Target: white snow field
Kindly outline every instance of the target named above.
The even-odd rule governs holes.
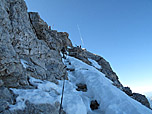
[[[72,71],[68,71],[68,75],[69,79],[65,81],[65,87],[63,101],[63,108],[66,112],[68,114],[152,114],[152,110],[149,109],[140,103],[134,100],[128,96],[123,92],[114,86],[113,86],[111,81],[105,77],[102,73],[97,70],[92,66],[90,66],[79,60],[68,56],[66,60],[63,60],[69,69],[71,68],[76,70]],[[51,82],[47,81],[38,80],[31,77],[30,79],[30,83],[36,86],[37,86],[38,89],[12,89],[14,93],[19,95],[16,100],[18,104],[12,105],[10,106],[11,110],[20,109],[24,109],[26,105],[25,106],[25,101],[28,100],[32,103],[48,103],[53,104],[57,101],[59,101],[60,103],[62,88],[63,81],[59,81],[59,85],[57,85]],[[87,85],[87,92],[77,91],[76,88],[78,87],[75,85],[79,83],[83,83]],[[92,111],[90,107],[90,101],[92,100],[96,100],[99,104],[99,109]]]

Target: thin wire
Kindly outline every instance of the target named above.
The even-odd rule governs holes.
[[[59,114],[61,114],[61,112],[63,100],[64,89],[65,83],[65,74],[64,76],[63,84],[62,91],[61,102],[59,112]]]

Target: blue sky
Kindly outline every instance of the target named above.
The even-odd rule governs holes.
[[[109,61],[113,69],[117,74],[119,78],[123,85],[129,86],[133,91],[142,93],[148,91],[152,91],[152,0],[25,0],[28,7],[28,11],[32,11],[39,12],[41,18],[45,21],[55,29],[59,31],[64,31],[69,33],[72,41],[74,45],[80,45],[90,51],[94,53],[102,56],[108,61]],[[84,45],[82,45],[77,25],[79,26],[84,43]]]

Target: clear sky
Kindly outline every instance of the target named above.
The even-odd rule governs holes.
[[[68,32],[72,41],[74,45],[80,45],[90,51],[94,53],[102,56],[108,61],[109,61],[113,69],[118,75],[120,80],[123,85],[128,86],[135,92],[140,92],[142,93],[148,91],[152,91],[152,0],[25,0],[28,7],[28,11],[32,11],[39,12],[41,18],[45,21],[55,29],[59,31]],[[77,25],[79,26],[80,30],[84,43],[84,45],[82,45]]]

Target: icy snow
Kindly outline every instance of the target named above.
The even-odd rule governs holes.
[[[65,88],[63,100],[63,108],[66,112],[68,114],[152,114],[152,111],[138,102],[134,100],[128,96],[123,92],[111,84],[111,81],[108,79],[100,72],[95,68],[84,63],[83,62],[72,57],[67,57],[67,59],[63,61],[67,66],[69,68],[73,68],[76,70],[74,71],[68,71],[68,75],[69,79],[65,81]],[[37,89],[12,89],[12,90],[15,94],[19,94],[16,100],[16,104],[10,106],[10,110],[20,109],[24,109],[26,105],[25,106],[25,101],[28,100],[33,103],[37,104],[42,103],[48,103],[53,104],[57,101],[59,101],[60,103],[62,88],[63,81],[59,81],[59,84],[57,85],[53,83],[52,82],[39,80],[31,77],[29,81],[32,85],[37,86]],[[87,85],[88,92],[77,91],[76,90],[77,86],[75,85],[78,83],[83,83]],[[96,110],[92,111],[90,108],[90,104],[91,100],[97,100],[100,105],[98,110]],[[71,63],[71,65],[68,64]]]
[[[93,66],[99,69],[101,69],[101,67],[96,61],[89,58],[88,60],[91,62]]]
[[[151,109],[152,107],[152,97],[147,97],[148,100],[150,104]]]
[[[28,67],[28,62],[26,60],[22,59],[20,59],[21,63],[25,69],[26,68]]]

